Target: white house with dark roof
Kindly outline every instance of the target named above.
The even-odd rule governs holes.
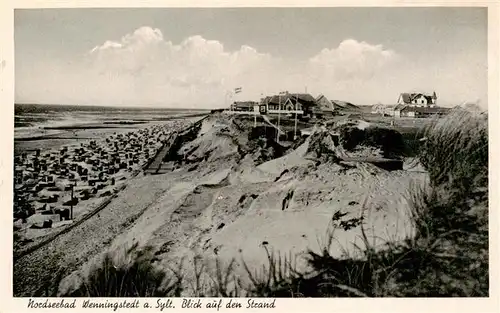
[[[424,107],[434,107],[436,104],[437,100],[437,96],[435,92],[431,95],[423,93],[401,93],[398,99],[397,104],[400,105],[404,105]]]
[[[414,118],[421,117],[440,116],[448,114],[450,110],[449,108],[444,108],[436,106],[437,97],[434,91],[432,95],[421,93],[401,93],[398,99],[397,105],[393,109],[393,117],[410,117]]]
[[[269,96],[261,99],[261,113],[263,105],[265,107],[264,111],[268,114],[289,113],[298,112],[299,115],[304,116],[312,116],[318,115],[322,112],[317,112],[317,106],[316,99],[312,95],[305,93],[293,93],[285,92],[285,93],[278,95]]]

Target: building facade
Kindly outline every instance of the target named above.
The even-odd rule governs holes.
[[[452,108],[432,107],[429,106],[425,107],[405,105],[398,105],[394,110],[394,116],[400,118],[404,117],[413,118],[422,118],[438,116],[442,116],[448,114],[451,109]]]
[[[260,105],[260,112],[266,112],[266,114],[277,114],[281,113],[288,114],[297,113],[301,117],[318,117],[323,113],[318,110],[316,99],[309,94],[291,93],[288,92],[278,95],[269,96],[262,99]]]
[[[253,112],[254,110],[254,106],[257,106],[258,104],[257,102],[249,101],[238,101],[240,102],[235,102],[232,104],[231,105],[231,111],[249,112]]]

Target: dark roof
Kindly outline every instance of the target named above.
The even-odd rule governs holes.
[[[359,107],[349,102],[338,100],[330,100],[333,104],[336,109],[350,110],[354,110],[357,111],[361,110]]]
[[[289,94],[281,95],[274,95],[270,97],[267,97],[264,99],[264,103],[268,103],[279,104],[279,103],[283,104],[289,99],[295,102],[298,97],[298,101],[302,104],[312,104],[312,105],[316,104],[316,100],[312,95],[308,94],[303,94],[287,93]]]
[[[289,94],[294,98],[298,97],[299,101],[313,102],[314,104],[316,101],[316,100],[311,94],[305,93],[293,94]]]
[[[411,103],[411,102],[413,98],[411,94],[407,93],[401,93],[401,97],[403,98],[403,103]]]
[[[272,95],[268,101],[268,103],[280,104],[279,103],[281,102],[283,104],[285,103],[287,99],[286,96],[281,96],[281,97],[278,95],[274,95],[273,97]]]
[[[333,108],[336,109],[344,109],[344,107],[340,105],[336,102],[335,101],[331,101],[333,105]]]
[[[272,97],[270,96],[266,96],[266,97],[261,99],[260,104],[268,104],[270,100]]]

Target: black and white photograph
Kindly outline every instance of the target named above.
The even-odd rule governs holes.
[[[13,122],[13,151],[4,151],[13,161],[12,177],[2,177],[11,184],[12,204],[4,209],[12,214],[12,258],[12,294],[14,298],[183,298],[182,307],[195,308],[197,298],[248,298],[236,305],[252,309],[274,309],[279,298],[366,298],[455,297],[489,298],[490,294],[489,126],[489,103],[488,6],[369,7],[238,7],[189,7],[15,8],[13,14],[14,87]]]

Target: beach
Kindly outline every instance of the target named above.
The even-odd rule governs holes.
[[[59,120],[55,124],[45,120],[43,124],[20,129],[15,139],[14,210],[15,249],[20,248],[25,249],[38,244],[47,238],[83,218],[121,190],[128,179],[138,174],[139,170],[153,158],[161,147],[168,134],[184,127],[200,118],[180,112],[158,119],[145,120],[144,116],[138,115],[136,120],[128,118],[121,121],[116,120],[120,115],[114,115],[112,123],[98,114],[92,119],[87,111],[87,119],[77,119],[73,116],[63,123]]]
[[[187,280],[192,272],[195,259],[201,258],[210,269],[216,260],[227,263],[235,258],[242,259],[252,268],[259,268],[267,259],[266,251],[287,252],[298,255],[309,249],[320,249],[330,226],[331,216],[342,213],[344,224],[365,216],[370,235],[381,243],[385,240],[402,240],[412,233],[405,200],[405,191],[410,184],[417,182],[426,183],[426,173],[412,167],[410,160],[404,164],[405,169],[386,171],[370,163],[356,162],[339,162],[324,155],[325,151],[341,156],[347,153],[334,144],[336,134],[323,127],[313,127],[310,135],[305,135],[295,141],[286,141],[286,134],[277,145],[272,138],[256,136],[254,132],[274,130],[270,124],[260,118],[256,129],[253,120],[217,113],[202,119],[198,118],[186,119],[142,127],[136,131],[142,139],[131,142],[134,132],[111,135],[123,157],[135,143],[147,144],[140,151],[150,151],[147,158],[143,153],[134,154],[139,162],[122,176],[123,190],[118,190],[118,181],[97,192],[97,197],[110,190],[111,201],[97,213],[87,217],[84,222],[46,242],[47,235],[57,228],[27,229],[24,240],[32,240],[20,248],[15,267],[15,293],[19,295],[37,295],[46,292],[47,284],[62,294],[70,292],[105,254],[111,252],[118,258],[125,257],[127,249],[142,249],[150,246],[155,252],[157,267],[166,268],[183,265]],[[339,256],[346,250],[355,253],[353,246],[360,237],[359,229],[337,230],[336,244],[331,247],[332,255]],[[74,207],[76,221],[100,204]],[[376,156],[383,151],[360,147],[352,156],[361,157],[369,155]],[[155,169],[150,168],[156,152],[162,149],[169,149]],[[107,152],[92,142],[87,148],[93,151]],[[365,124],[353,121],[351,126],[365,128]],[[69,152],[62,152],[69,160],[76,155]],[[244,270],[239,262],[237,271],[243,276]],[[123,159],[134,164],[134,157]],[[107,146],[104,137],[100,144]],[[82,203],[93,203],[87,199]]]

